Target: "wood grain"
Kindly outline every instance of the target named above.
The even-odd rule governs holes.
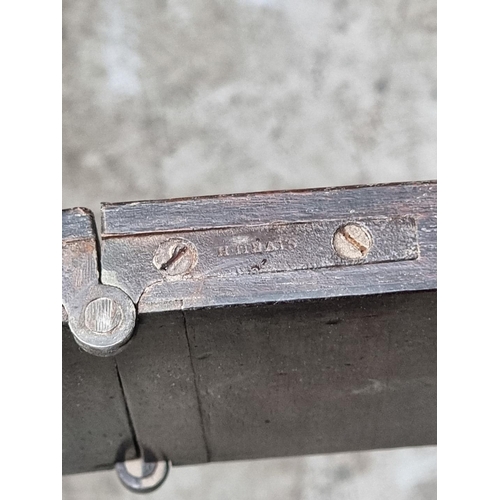
[[[428,208],[435,204],[437,184],[433,181],[419,182],[305,190],[266,192],[169,200],[135,202],[131,203],[102,203],[102,237],[172,231],[188,231],[212,228],[278,222],[304,222],[313,220],[334,219],[368,216],[394,216]]]
[[[187,341],[176,324],[179,312],[147,314],[132,345],[117,357],[138,438],[166,455],[176,464],[216,461],[434,444],[436,440],[436,292],[424,291],[261,305],[198,309],[184,312]]]

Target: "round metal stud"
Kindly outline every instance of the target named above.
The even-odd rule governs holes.
[[[82,300],[82,308],[69,317],[69,326],[77,343],[85,351],[98,356],[112,356],[119,352],[130,339],[135,328],[136,312],[135,305],[127,294],[118,288],[99,284],[89,290]]]
[[[91,331],[97,334],[107,334],[114,330],[122,321],[122,310],[120,304],[114,300],[108,297],[100,297],[90,302],[85,309],[85,326]]]

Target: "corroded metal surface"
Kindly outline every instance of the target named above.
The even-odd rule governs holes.
[[[101,284],[99,275],[98,244],[93,215],[84,209],[63,210],[62,265],[62,301],[70,329],[77,343],[89,353],[104,356],[115,354],[130,340],[135,326],[136,313],[134,304],[126,294],[118,288]]]
[[[103,204],[102,281],[122,289],[137,303],[139,313],[206,307],[394,292],[405,290],[423,290],[436,288],[436,182],[413,183],[287,192],[259,193],[180,200]],[[344,253],[335,242],[335,234],[350,224],[357,225],[369,234],[370,246],[365,252]],[[176,245],[178,253],[175,257],[168,252],[169,241],[184,241],[184,245]],[[185,256],[183,248],[189,249]]]
[[[334,267],[413,260],[418,258],[417,229],[415,219],[409,216],[389,218],[374,218],[357,220],[369,233],[373,244],[366,254],[354,259],[346,258],[335,251],[333,240],[335,233],[347,223],[342,220],[328,220],[291,224],[268,224],[139,236],[108,238],[103,242],[102,275],[103,281],[123,289],[136,301],[150,285],[164,283],[173,290],[165,296],[177,299],[189,298],[174,294],[175,290],[199,288],[207,279],[230,279],[236,286],[239,281],[244,284],[244,276],[307,270],[317,270]],[[272,280],[273,276],[268,276],[267,281]]]

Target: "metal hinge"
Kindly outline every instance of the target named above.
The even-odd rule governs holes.
[[[161,201],[103,205],[103,228],[101,250],[92,212],[83,208],[63,210],[63,304],[71,331],[77,343],[87,352],[100,356],[112,356],[121,350],[133,335],[137,314],[144,313],[235,304],[280,301],[396,291],[401,289],[402,278],[387,265],[417,260],[420,254],[418,236],[418,216],[409,202],[407,211],[392,200],[386,206],[383,197],[402,190],[389,185],[352,189],[326,189],[303,192],[259,193],[251,195],[212,197],[188,200]],[[416,267],[405,267],[404,286],[408,286],[408,279],[415,279],[414,289],[430,287],[424,276]],[[412,203],[436,185],[431,183],[408,185],[409,199]]]
[[[132,336],[135,327],[136,315],[135,305],[129,296],[119,288],[101,283],[99,273],[98,241],[93,214],[89,210],[82,208],[76,208],[62,211],[62,302],[69,326],[74,338],[81,348],[92,354],[100,356],[111,356],[120,351]]]

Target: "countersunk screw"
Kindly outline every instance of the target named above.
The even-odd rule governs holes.
[[[357,224],[352,223],[348,223],[337,230],[334,235],[333,240],[333,247],[339,256],[345,259],[356,260],[364,258],[368,253],[372,245],[372,239],[370,234],[367,229]]]
[[[196,266],[198,259],[198,254],[196,248],[193,243],[183,238],[170,238],[162,243],[157,249],[153,258],[153,265],[159,270],[164,271],[169,275],[177,275],[186,274]]]

